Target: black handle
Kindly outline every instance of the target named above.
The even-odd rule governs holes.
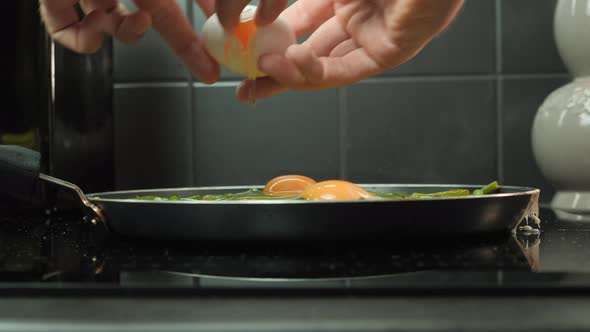
[[[36,182],[39,176],[41,155],[35,151],[18,146],[10,145],[0,145],[0,192],[7,194],[21,200],[30,200],[34,191]]]

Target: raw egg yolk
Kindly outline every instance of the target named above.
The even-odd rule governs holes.
[[[242,47],[242,51],[246,51],[248,47],[252,38],[256,32],[256,26],[253,19],[252,20],[244,21],[239,23],[234,32],[233,35],[240,43]],[[228,55],[231,42],[228,40],[225,45],[224,51],[226,56]]]
[[[299,175],[286,175],[277,177],[269,181],[266,185],[263,190],[264,194],[275,196],[294,196],[299,194],[305,190],[309,186],[316,183],[316,181],[308,177]]]
[[[310,200],[358,200],[368,198],[371,196],[366,190],[357,185],[350,182],[338,180],[332,180],[328,181],[324,181],[310,186],[304,190],[301,196],[303,199]]]

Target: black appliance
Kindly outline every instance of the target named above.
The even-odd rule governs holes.
[[[40,151],[43,157],[42,171],[78,183],[88,191],[112,190],[114,181],[113,160],[112,67],[112,44],[109,38],[101,50],[92,55],[76,54],[52,42],[48,37],[40,20],[38,1],[27,0],[6,2],[6,13],[14,13],[14,21],[9,24],[5,36],[5,58],[4,67],[7,73],[6,80],[13,83],[4,91],[6,104],[0,112],[0,144],[20,145]],[[41,188],[36,203],[50,200],[57,201],[53,190]],[[16,203],[5,198],[0,205],[11,205]]]

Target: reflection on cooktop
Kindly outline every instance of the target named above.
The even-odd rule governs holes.
[[[413,287],[427,284],[439,286],[478,286],[485,285],[494,287],[498,285],[498,271],[504,270],[530,272],[538,266],[538,237],[529,240],[528,244],[513,236],[452,245],[433,245],[416,243],[407,248],[356,244],[352,247],[328,245],[328,247],[294,248],[222,248],[216,247],[194,251],[186,248],[140,249],[136,246],[112,249],[111,269],[119,272],[121,286],[126,287],[149,287],[155,284],[166,287],[235,288],[368,288],[393,286]],[[461,276],[454,272],[461,271]]]
[[[230,287],[247,283],[252,287],[276,286],[289,281],[293,287],[305,281],[314,285],[346,285],[382,281],[393,276],[409,281],[422,280],[440,286],[461,280],[457,276],[444,278],[444,272],[461,272],[467,279],[461,282],[473,280],[474,273],[487,273],[491,283],[497,283],[497,271],[536,272],[540,267],[539,248],[541,235],[508,234],[487,238],[456,240],[448,242],[376,243],[304,243],[287,245],[283,244],[213,243],[175,243],[127,239],[108,234],[78,217],[65,215],[48,217],[40,215],[0,217],[0,283],[40,283],[44,285],[60,284],[65,285],[86,284],[119,287]]]
[[[160,270],[214,276],[252,278],[297,279],[320,278],[347,278],[431,270],[495,270],[500,268],[514,270],[531,270],[532,253],[539,248],[531,245],[526,250],[516,237],[505,237],[498,239],[480,240],[476,242],[432,245],[417,242],[410,244],[405,248],[389,247],[385,245],[365,244],[354,244],[350,245],[327,243],[323,247],[316,244],[306,244],[306,248],[290,247],[273,247],[269,248],[249,247],[245,245],[226,247],[213,246],[199,248],[178,246],[161,248],[136,243],[132,245],[120,242],[109,248],[106,268],[118,271],[145,271]]]

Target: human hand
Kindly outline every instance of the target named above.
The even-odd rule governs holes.
[[[347,85],[368,78],[386,70],[403,64],[420,52],[424,46],[447,27],[462,7],[464,0],[299,0],[284,11],[282,15],[294,29],[298,38],[313,31],[311,36],[303,44],[290,46],[285,54],[272,54],[262,55],[258,60],[258,67],[270,76],[257,79],[255,91],[250,91],[253,86],[253,81],[243,81],[235,92],[242,103],[251,98],[259,99],[278,94],[288,89],[315,90]],[[234,23],[239,14],[233,13]],[[226,21],[227,27],[232,25]]]
[[[181,59],[190,71],[200,80],[206,83],[212,83],[218,80],[220,73],[219,65],[209,55],[175,0],[134,0],[139,10],[132,14],[117,0],[39,0],[41,15],[48,32],[55,41],[76,52],[88,54],[96,52],[103,44],[104,35],[109,34],[126,43],[132,43],[140,39],[151,25],[159,32],[162,37]],[[214,13],[215,0],[195,0],[208,17]],[[86,15],[81,22],[75,9],[78,3]],[[234,0],[222,0],[226,2]]]
[[[88,54],[96,52],[102,45],[105,34],[109,34],[126,43],[132,43],[140,39],[152,24],[162,37],[181,59],[190,71],[202,82],[212,83],[218,80],[220,75],[219,65],[206,51],[203,45],[175,0],[134,0],[139,10],[132,14],[117,0],[39,0],[41,15],[48,32],[55,41],[75,52]],[[224,26],[230,31],[238,22],[240,13],[249,1],[239,0],[195,0],[207,17],[218,11]],[[260,0],[256,21],[260,25],[271,23],[286,6],[288,0]],[[78,3],[87,16],[81,21],[75,9]]]

